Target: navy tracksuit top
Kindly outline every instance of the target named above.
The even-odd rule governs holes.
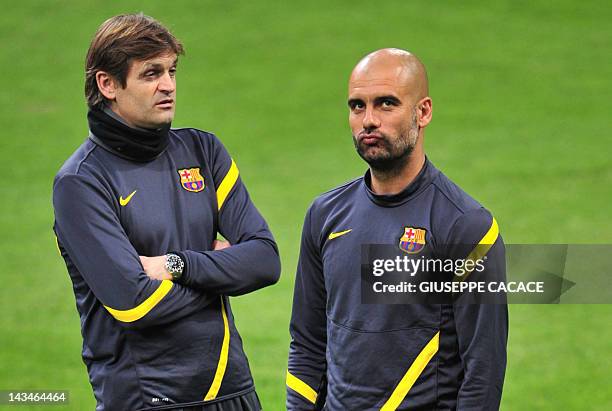
[[[229,398],[254,390],[254,385],[240,337],[234,323],[228,297],[244,294],[273,283],[278,279],[280,268],[277,246],[264,220],[251,201],[234,162],[218,139],[212,134],[193,129],[172,129],[168,147],[154,160],[144,163],[123,159],[89,139],[66,161],[54,180],[55,233],[72,281],[83,334],[83,357],[97,401],[97,410],[133,410],[175,404],[196,404]],[[144,272],[138,256],[159,256],[171,252],[181,255],[187,264],[182,278],[175,282],[151,280]],[[211,251],[218,232],[233,245],[221,251]]]
[[[503,242],[492,215],[427,161],[414,181],[398,195],[376,195],[370,189],[370,173],[326,193],[314,200],[305,218],[296,278],[290,331],[291,338],[287,379],[287,407],[289,411],[318,409],[335,410],[498,410],[505,372],[508,320],[506,304],[362,304],[361,262],[360,253],[362,244],[388,244],[398,247],[406,230],[413,227],[424,232],[423,252],[443,258],[466,259],[465,244],[479,245],[485,237],[489,242],[484,272],[477,274],[484,276],[490,271],[505,279],[505,256]]]

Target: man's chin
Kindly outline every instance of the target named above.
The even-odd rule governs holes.
[[[366,150],[357,149],[358,153],[360,156],[373,170],[384,173],[392,173],[401,170],[409,160],[409,157],[412,150],[406,152],[399,156],[393,156],[387,151],[383,149],[370,147]]]
[[[174,116],[174,111],[166,113],[164,113],[160,117],[159,119],[161,125],[162,124],[167,125],[172,123]]]
[[[369,164],[373,162],[374,163],[384,162],[390,159],[390,154],[384,149],[380,147],[373,146],[369,146],[360,144],[357,151],[361,158]]]
[[[161,116],[157,118],[153,119],[151,119],[148,123],[147,127],[143,127],[145,128],[150,129],[157,129],[166,127],[170,126],[173,120],[173,115],[169,116]]]

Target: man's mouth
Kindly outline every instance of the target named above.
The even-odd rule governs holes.
[[[155,104],[155,106],[164,109],[169,109],[173,107],[174,105],[174,100],[172,99],[164,99]]]
[[[360,133],[359,138],[360,142],[367,145],[375,145],[379,143],[379,141],[383,139],[383,135],[376,133]]]

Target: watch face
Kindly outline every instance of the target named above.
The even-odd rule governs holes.
[[[182,274],[184,267],[184,263],[182,259],[178,255],[172,254],[168,254],[166,257],[166,269],[172,276],[175,279],[179,278]]]

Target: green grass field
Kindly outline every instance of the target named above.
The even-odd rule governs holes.
[[[54,173],[87,135],[83,89],[84,55],[95,29],[107,16],[140,10],[161,20],[183,41],[187,51],[179,66],[177,126],[193,126],[217,133],[234,157],[255,202],[270,224],[282,252],[283,274],[278,285],[232,301],[263,405],[267,411],[284,410],[284,389],[291,298],[302,219],[314,196],[364,172],[365,166],[354,152],[347,123],[346,84],[350,70],[359,58],[373,49],[390,46],[406,48],[419,55],[428,67],[435,115],[426,133],[426,149],[435,164],[494,213],[507,243],[612,243],[612,162],[610,45],[612,41],[612,10],[607,1],[520,1],[496,2],[321,1],[286,4],[270,2],[116,2],[22,1],[4,5],[0,18],[2,85],[0,92],[2,130],[0,140],[0,217],[3,284],[0,288],[0,390],[69,389],[71,410],[93,410],[94,400],[80,356],[81,338],[70,281],[55,246],[52,230],[51,186]],[[608,305],[510,306],[509,358],[502,410],[611,410],[612,307]]]

